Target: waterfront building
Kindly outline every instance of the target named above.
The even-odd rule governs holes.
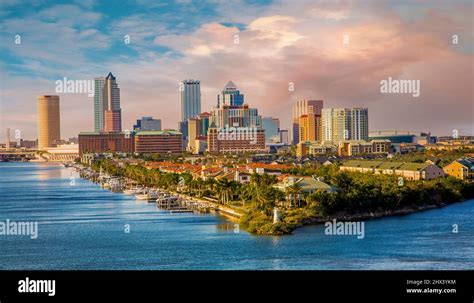
[[[23,148],[29,149],[33,149],[37,148],[37,140],[26,140],[20,139],[20,147]]]
[[[362,140],[367,141],[369,140],[368,123],[368,108],[326,108],[322,110],[322,141],[330,141],[337,145],[340,141],[347,140]]]
[[[473,180],[474,178],[474,157],[464,157],[459,159],[458,159],[443,167],[443,171],[448,175],[452,176],[458,179],[465,180]]]
[[[128,134],[121,132],[81,132],[78,137],[79,145],[79,153],[81,157],[85,153],[97,153],[116,152],[133,153],[135,149],[133,133]]]
[[[44,149],[48,147],[54,147],[60,139],[60,109],[59,96],[55,95],[44,95],[38,97],[37,101],[38,117],[38,149]]]
[[[163,154],[174,153],[172,154],[182,153],[183,147],[182,135],[179,131],[175,130],[162,130],[160,131],[138,131],[134,134],[135,146],[135,152],[140,153],[156,153]]]
[[[62,144],[64,145],[59,145],[55,147],[47,148],[45,153],[41,156],[44,158],[49,162],[72,162],[77,158],[79,157],[79,149],[78,144]]]
[[[341,171],[358,172],[378,174],[382,174],[397,175],[409,180],[430,180],[436,178],[443,177],[444,173],[442,169],[437,166],[430,163],[417,163],[395,162],[386,161],[364,160],[350,160],[343,163],[339,168]]]
[[[297,144],[301,141],[299,133],[300,131],[300,117],[307,114],[312,113],[317,115],[321,115],[321,112],[323,108],[323,100],[311,100],[303,99],[297,101],[294,105],[292,110],[293,132],[293,144]]]
[[[5,148],[6,150],[10,150],[11,146],[10,145],[11,141],[10,141],[11,139],[10,128],[7,128],[6,135],[5,144]]]
[[[147,116],[137,120],[136,125],[133,126],[133,130],[137,131],[140,130],[161,130],[161,119],[153,119],[153,117],[151,117]]]

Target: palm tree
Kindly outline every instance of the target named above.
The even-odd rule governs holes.
[[[295,183],[286,188],[286,191],[290,200],[290,205],[293,206],[299,205],[299,195],[301,194],[302,190],[301,186],[297,183]]]
[[[232,192],[232,186],[233,188],[232,182],[227,179],[223,178],[224,179],[219,179],[217,182],[217,192],[220,200],[222,204],[229,204],[230,200],[230,196]]]

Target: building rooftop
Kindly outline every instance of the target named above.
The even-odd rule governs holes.
[[[172,129],[168,130],[146,130],[138,131],[134,134],[137,136],[156,135],[181,135],[182,133],[176,130],[171,130]]]

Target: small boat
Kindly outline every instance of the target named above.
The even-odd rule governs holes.
[[[146,194],[137,194],[136,193],[135,198],[139,200],[154,201],[157,199],[158,194],[154,192],[150,192]]]
[[[134,195],[143,194],[144,190],[143,188],[130,188],[132,189],[127,189],[123,190],[123,193],[127,195]]]

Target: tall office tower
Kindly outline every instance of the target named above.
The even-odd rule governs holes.
[[[201,111],[201,101],[200,80],[182,80],[181,99],[181,121],[184,122],[191,118],[197,116]]]
[[[107,108],[105,112],[104,131],[109,132],[121,132],[122,129],[121,124],[120,94],[120,90],[116,82],[116,79],[111,72],[110,72],[106,78],[105,83],[105,88],[107,104]]]
[[[313,112],[311,108],[309,113],[301,116],[299,120],[299,124],[300,128],[299,133],[299,137],[300,142],[309,141],[321,141],[321,115],[311,113]]]
[[[60,111],[59,96],[55,95],[45,95],[37,97],[38,123],[38,149],[42,149],[55,146],[55,142],[60,140]]]
[[[11,136],[10,133],[10,128],[7,128],[6,136],[5,145],[6,150],[9,150],[11,148],[10,143]]]
[[[280,143],[280,123],[278,118],[267,117],[263,117],[265,118],[262,118],[262,125],[265,130],[265,142],[268,143]]]
[[[99,77],[94,79],[94,132],[100,132],[104,130],[105,112],[107,109],[106,91],[105,89],[106,77]]]
[[[240,106],[244,104],[244,95],[240,93],[235,84],[231,81],[229,81],[226,85],[224,89],[222,91],[222,103],[225,104],[235,106]]]
[[[321,111],[323,107],[323,100],[310,100],[302,99],[304,100],[299,100],[294,104],[292,117],[293,123],[293,144],[298,144],[300,141],[299,130],[300,132],[299,120],[301,116],[309,113],[312,108],[312,113],[317,115],[321,115]]]
[[[332,142],[336,144],[341,141],[346,140],[363,140],[368,141],[369,137],[368,126],[368,108],[329,108],[322,110],[322,140]]]

